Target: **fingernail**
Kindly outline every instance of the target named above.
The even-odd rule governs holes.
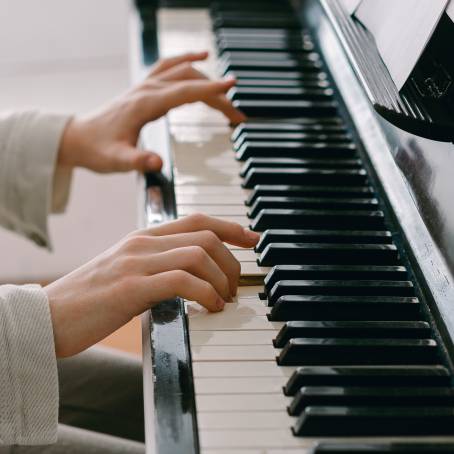
[[[260,239],[260,235],[256,232],[254,232],[246,228],[244,229],[245,235],[249,240],[253,241],[257,241]]]
[[[216,308],[219,310],[223,310],[224,306],[225,306],[225,302],[222,298],[218,297],[216,301]]]

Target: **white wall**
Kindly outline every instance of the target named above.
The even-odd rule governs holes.
[[[53,111],[66,112],[83,112],[96,107],[128,87],[128,0],[0,0],[0,110],[34,106]],[[137,200],[136,175],[99,176],[83,171],[76,171],[70,203],[66,215],[52,217],[50,224],[55,252],[49,253],[10,233],[0,229],[0,282],[11,282],[52,279],[71,270],[107,247],[136,226]]]

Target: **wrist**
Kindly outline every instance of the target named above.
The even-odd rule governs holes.
[[[67,124],[64,130],[61,141],[57,161],[57,166],[70,167],[79,167],[83,166],[83,156],[85,152],[86,145],[84,142],[83,121],[74,116]]]

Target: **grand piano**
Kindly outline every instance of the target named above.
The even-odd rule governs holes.
[[[239,83],[228,95],[248,116],[248,121],[232,129],[220,114],[203,105],[182,106],[142,130],[142,146],[162,152],[165,164],[161,175],[146,175],[140,208],[144,226],[199,212],[234,220],[262,234],[255,250],[230,249],[243,266],[238,298],[221,313],[211,315],[195,303],[177,299],[164,302],[143,316],[143,362],[147,453],[165,454],[220,454],[454,452],[454,279],[454,219],[452,174],[454,167],[454,114],[453,63],[445,59],[447,37],[453,37],[454,24],[444,13],[438,39],[429,43],[419,65],[401,90],[396,89],[368,32],[346,12],[340,0],[272,1],[140,1],[131,19],[131,73],[134,81],[142,79],[156,58],[189,51],[210,50],[210,58],[199,67],[212,77],[233,75]]]

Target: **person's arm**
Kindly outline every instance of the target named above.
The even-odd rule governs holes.
[[[67,200],[71,176],[71,169],[61,166],[56,168],[55,164],[58,159],[61,138],[70,117],[66,115],[58,115],[46,114],[34,111],[0,114],[0,225],[27,237],[43,246],[49,246],[49,240],[47,224],[48,212],[62,210]]]
[[[57,437],[58,409],[58,378],[51,319],[47,295],[39,285],[16,286],[3,284],[0,288],[0,452],[3,452],[1,445],[19,444],[24,445],[47,444],[55,442]]]

